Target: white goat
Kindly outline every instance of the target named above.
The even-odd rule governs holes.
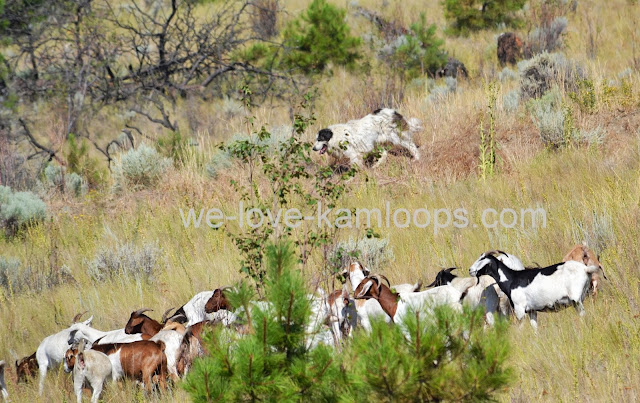
[[[528,312],[531,324],[537,330],[537,312],[562,306],[573,304],[581,315],[584,315],[583,300],[590,282],[590,274],[599,271],[599,266],[587,266],[580,262],[571,261],[557,264],[545,268],[514,271],[508,267],[494,255],[488,253],[479,264],[473,266],[470,274],[474,276],[489,275],[495,279],[501,289],[509,297],[516,316],[520,321]]]
[[[134,334],[126,334],[124,329],[119,329],[105,332],[94,328],[88,325],[80,323],[75,325],[70,335],[69,343],[79,342],[82,339],[86,339],[91,345],[98,340],[98,344],[123,343],[127,343],[142,340],[142,334],[138,333]]]
[[[75,333],[82,326],[89,326],[94,316],[91,316],[88,320],[79,323],[75,323],[68,328],[47,337],[42,341],[36,351],[36,359],[38,363],[40,376],[39,383],[39,394],[42,396],[46,374],[48,370],[62,363],[64,359],[65,353],[73,342]]]
[[[4,401],[7,401],[9,396],[8,392],[6,388],[5,377],[5,370],[6,364],[4,360],[3,360],[1,361],[0,362],[0,388],[2,396]]]
[[[93,391],[91,401],[93,403],[97,403],[104,384],[107,379],[112,377],[112,365],[110,359],[104,354],[100,352],[92,350],[85,350],[85,340],[83,339],[77,348],[71,347],[66,353],[64,364],[65,373],[73,371],[74,389],[78,403],[82,402],[82,392],[85,381],[90,385]]]

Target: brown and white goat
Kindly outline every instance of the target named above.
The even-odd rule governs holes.
[[[27,382],[29,378],[35,377],[38,372],[38,363],[36,357],[36,351],[31,355],[15,361],[17,380],[18,383],[23,382]]]
[[[156,342],[148,340],[143,340],[130,343],[122,343],[93,345],[92,350],[100,351],[108,356],[112,365],[112,376],[115,381],[124,375],[131,378],[143,382],[147,390],[151,392],[151,386],[156,375],[159,386],[163,389],[166,389],[166,378],[168,373],[167,366],[167,359],[164,352],[165,348],[164,342],[160,341]]]
[[[388,286],[384,284],[381,278],[388,282],[384,276],[378,275],[370,275],[363,280],[358,286],[355,292],[355,299],[376,299],[380,304],[383,310],[392,318],[395,323],[401,322],[409,309],[419,310],[430,309],[437,305],[448,305],[460,311],[462,310],[461,301],[462,293],[454,287],[447,285],[436,287],[426,291],[418,292],[396,294],[392,292]]]
[[[584,244],[582,245],[576,245],[566,254],[562,262],[573,261],[581,262],[587,266],[597,266],[600,271],[590,274],[590,285],[589,289],[595,297],[597,295],[599,280],[600,282],[600,276],[599,272],[601,271],[604,278],[607,279],[603,267],[599,261],[599,256],[598,256]]]

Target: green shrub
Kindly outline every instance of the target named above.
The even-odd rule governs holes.
[[[267,246],[265,255],[267,271],[265,282],[266,299],[272,304],[270,308],[253,307],[250,319],[254,332],[237,340],[232,344],[218,333],[213,335],[206,344],[210,355],[195,362],[183,385],[194,402],[225,401],[337,401],[340,393],[338,386],[341,375],[340,367],[331,347],[320,345],[311,350],[307,349],[305,332],[311,310],[304,281],[299,271],[296,251],[290,243],[281,242]]]
[[[346,348],[344,360],[348,363],[347,395],[355,401],[406,401],[421,402],[444,401],[495,401],[497,393],[509,383],[512,371],[506,365],[509,348],[506,321],[498,321],[495,326],[485,329],[483,311],[466,309],[462,315],[447,307],[436,307],[432,315],[423,312],[407,314],[405,322],[391,326],[381,321],[373,321],[371,334],[361,333],[351,339],[351,344]]]
[[[442,0],[445,18],[449,21],[449,29],[452,34],[459,35],[467,35],[471,32],[486,29],[493,29],[497,28],[499,24],[515,27],[520,25],[521,21],[517,16],[516,12],[522,9],[527,0]]]
[[[162,156],[154,149],[142,143],[137,149],[132,149],[123,154],[115,164],[113,169],[114,185],[114,190],[119,191],[126,189],[135,190],[147,188],[155,186],[171,164],[171,160]]]
[[[322,72],[330,63],[353,68],[360,57],[358,50],[360,39],[350,35],[350,30],[345,21],[346,11],[330,4],[325,0],[313,0],[306,11],[298,18],[289,24],[284,32],[284,45],[287,50],[282,63],[287,67],[301,70],[306,74],[314,74]]]
[[[149,282],[153,281],[156,275],[162,266],[162,251],[157,244],[150,243],[146,243],[140,247],[136,247],[131,243],[117,244],[114,249],[105,247],[98,250],[94,259],[88,264],[88,274],[96,281],[104,281],[121,276],[129,276]]]
[[[19,230],[29,224],[42,221],[46,218],[46,205],[38,196],[31,192],[12,192],[9,187],[0,186],[0,218],[9,235],[13,235]]]
[[[411,25],[411,34],[400,36],[393,42],[384,47],[380,53],[383,59],[387,61],[393,69],[402,73],[403,78],[410,80],[420,77],[428,73],[432,76],[447,63],[447,55],[441,48],[444,42],[436,36],[436,24],[427,25],[425,14],[421,12],[419,20]]]
[[[369,238],[364,238],[355,239],[350,237],[348,241],[341,241],[337,243],[329,253],[329,263],[336,269],[341,269],[347,266],[354,259],[358,260],[373,272],[379,271],[385,268],[386,265],[394,259],[394,255],[388,239],[381,239],[373,237]]]

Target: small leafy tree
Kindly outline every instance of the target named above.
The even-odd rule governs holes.
[[[350,364],[346,386],[349,395],[356,401],[409,401],[420,402],[443,401],[485,401],[495,399],[495,393],[507,385],[512,371],[506,365],[508,350],[506,321],[498,321],[495,326],[485,329],[483,311],[466,309],[462,315],[447,307],[435,307],[433,314],[418,312],[408,314],[404,322],[391,327],[382,321],[373,321],[371,334],[360,334],[352,339],[343,359]]]
[[[357,61],[360,57],[358,50],[361,40],[356,37],[351,36],[349,27],[344,20],[347,12],[330,4],[325,0],[313,0],[306,12],[299,18],[290,23],[284,32],[284,45],[288,50],[283,59],[284,65],[290,68],[298,68],[306,74],[313,74],[322,72],[329,63],[346,66],[350,68],[355,67]]]
[[[240,162],[247,175],[246,181],[232,180],[231,183],[243,202],[246,211],[257,210],[261,212],[263,217],[276,216],[280,210],[289,208],[295,202],[301,203],[299,209],[303,217],[313,215],[319,207],[333,209],[347,190],[346,182],[356,174],[355,168],[336,174],[331,166],[318,166],[313,164],[310,156],[311,144],[302,141],[301,136],[315,119],[312,110],[315,93],[311,92],[305,95],[294,116],[293,131],[286,139],[278,141],[275,152],[267,143],[271,136],[264,126],[255,132],[254,117],[247,118],[247,125],[250,135],[247,139],[238,140],[222,147],[223,151]],[[254,281],[259,294],[266,271],[263,259],[265,245],[284,237],[293,239],[299,250],[299,257],[304,266],[313,250],[321,247],[325,247],[325,258],[327,258],[329,245],[336,235],[338,228],[330,222],[328,226],[302,225],[299,229],[282,224],[273,227],[269,222],[264,225],[246,225],[250,227],[236,231],[227,227],[228,232],[241,254],[241,272]],[[251,104],[251,90],[244,86],[245,102],[248,110]]]
[[[267,274],[265,278],[266,296],[271,305],[268,309],[253,308],[252,317],[254,332],[231,345],[222,333],[213,334],[206,345],[211,356],[196,361],[183,385],[194,402],[226,401],[337,401],[339,390],[335,387],[340,377],[340,368],[331,348],[322,344],[311,351],[307,350],[305,332],[310,312],[310,304],[306,294],[305,281],[297,269],[298,263],[294,247],[290,242],[282,240],[266,248]]]
[[[527,0],[443,0],[445,18],[451,23],[449,29],[452,34],[459,35],[467,35],[471,32],[486,29],[492,29],[503,23],[509,26],[518,26],[522,21],[517,17],[516,12],[522,9]]]
[[[425,14],[421,13],[419,20],[411,25],[411,33],[400,37],[396,41],[395,45],[391,46],[391,54],[386,58],[393,69],[402,73],[402,77],[409,80],[426,74],[435,75],[436,71],[443,67],[447,60],[446,53],[442,50],[443,40],[437,37],[435,24],[427,25]]]

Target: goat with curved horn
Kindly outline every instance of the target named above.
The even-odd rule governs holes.
[[[173,312],[174,307],[172,307],[170,308],[164,312],[162,316],[161,323],[166,323],[168,318],[170,317],[169,314],[172,310]]]
[[[88,312],[88,310],[80,313],[77,313],[74,317],[72,321],[72,323],[76,323],[80,320],[82,316]]]

